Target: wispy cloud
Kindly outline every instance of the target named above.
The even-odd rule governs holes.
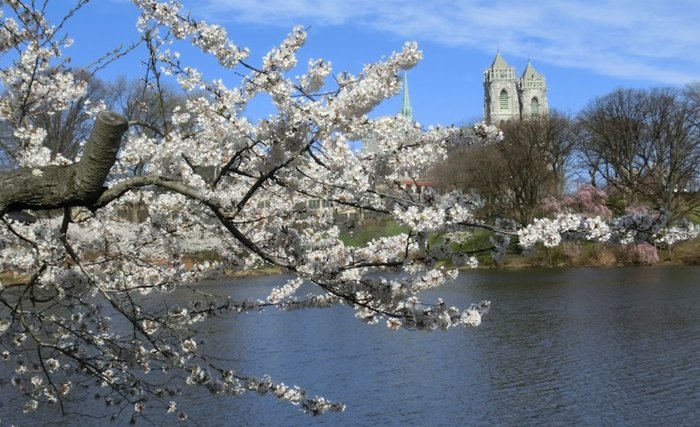
[[[429,41],[448,45],[492,52],[498,47],[505,52],[523,57],[531,56],[541,63],[587,69],[600,74],[622,78],[652,80],[667,84],[681,84],[700,79],[700,3],[695,0],[597,0],[541,0],[534,2],[495,0],[271,0],[199,0],[186,3],[190,8],[214,21],[228,20],[243,23],[287,27],[297,24],[320,26],[355,26],[396,34],[410,40]]]

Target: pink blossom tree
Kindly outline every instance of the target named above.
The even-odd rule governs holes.
[[[556,214],[566,211],[579,213],[591,216],[598,216],[604,219],[611,219],[612,213],[607,204],[608,195],[604,189],[597,188],[590,184],[582,184],[574,194],[567,196],[560,200],[556,198],[550,197],[545,198],[542,203],[542,208],[545,213]]]

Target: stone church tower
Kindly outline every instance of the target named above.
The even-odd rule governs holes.
[[[546,95],[546,83],[543,75],[536,71],[529,61],[520,79],[516,79],[515,69],[508,64],[498,52],[492,64],[484,73],[484,120],[491,125],[514,119],[525,120],[537,118],[547,115],[548,105]]]

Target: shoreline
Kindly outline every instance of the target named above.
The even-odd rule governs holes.
[[[464,266],[456,267],[459,271],[480,270],[496,270],[515,271],[533,269],[599,268],[640,267],[685,267],[700,266],[700,257],[688,258],[676,256],[671,259],[663,259],[653,264],[634,262],[602,262],[594,263],[556,262],[552,260],[534,259],[528,255],[510,255],[502,265],[489,264],[483,262],[474,268]],[[249,270],[237,270],[224,268],[222,274],[214,274],[207,278],[213,280],[228,279],[243,279],[249,277],[276,276],[285,274],[280,267],[272,266],[267,266]],[[6,287],[25,285],[30,276],[20,274],[10,271],[0,271],[0,282]],[[448,263],[444,263],[444,267],[455,267]]]

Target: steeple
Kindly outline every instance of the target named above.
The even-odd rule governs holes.
[[[527,65],[521,77],[522,80],[529,79],[527,80],[541,79],[543,78],[541,74],[536,70],[530,61],[528,61]]]
[[[529,60],[522,74],[518,83],[520,95],[520,104],[521,120],[534,119],[538,119],[547,115],[548,109],[548,105],[546,93],[547,91],[545,77],[537,71]]]
[[[407,75],[404,71],[403,86],[403,100],[401,112],[400,114],[406,118],[412,121],[412,108],[410,102]]]
[[[501,52],[497,52],[497,54],[492,63],[491,68],[490,66],[491,69],[510,68],[510,67],[500,53]]]
[[[518,92],[516,81],[515,69],[509,65],[498,51],[490,67],[484,71],[484,117],[486,122],[490,124],[498,124],[501,122],[510,120],[519,116]]]

